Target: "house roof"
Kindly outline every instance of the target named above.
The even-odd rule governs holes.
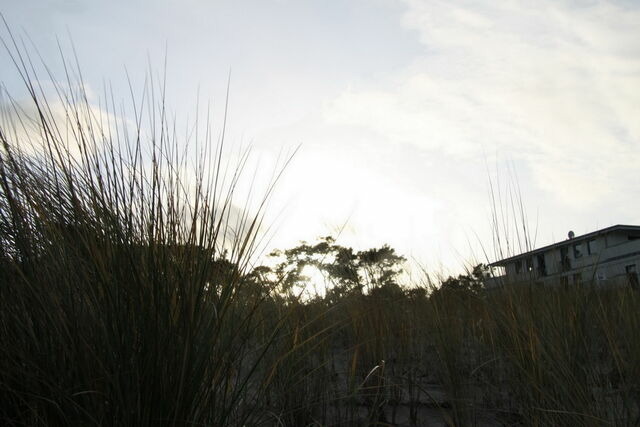
[[[592,232],[578,236],[552,244],[517,255],[493,262],[488,266],[503,266],[515,260],[528,257],[543,252],[545,252],[553,248],[567,244],[569,242],[575,242],[581,240],[586,240],[596,236],[610,233],[616,231],[633,231],[640,232],[640,226],[632,225],[624,225],[618,224]]]

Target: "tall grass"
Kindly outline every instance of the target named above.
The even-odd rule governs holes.
[[[90,103],[78,68],[62,59],[67,74],[64,83],[55,83],[53,100],[46,94],[31,57],[10,37],[7,51],[28,92],[29,102],[17,101],[4,92],[0,137],[0,419],[7,425],[221,425],[254,423],[256,396],[262,388],[257,372],[278,330],[278,321],[271,319],[268,333],[257,334],[265,317],[257,315],[266,295],[244,285],[242,279],[258,245],[264,206],[274,182],[252,214],[248,206],[238,209],[234,191],[246,162],[246,152],[231,169],[222,159],[224,131],[216,145],[210,125],[197,141],[181,141],[166,114],[163,85],[146,84],[140,99],[132,99],[134,122],[118,115],[113,98],[98,108]]]
[[[341,300],[337,305],[323,306],[320,302],[306,303],[300,313],[324,313],[320,317],[303,321],[311,329],[305,344],[310,351],[295,355],[297,363],[308,363],[287,381],[298,401],[289,407],[302,408],[312,414],[305,422],[290,420],[285,425],[365,425],[418,425],[485,426],[502,425],[633,426],[640,422],[638,400],[640,389],[640,354],[635,336],[640,318],[640,299],[636,291],[628,287],[605,289],[582,287],[525,287],[474,293],[459,291],[434,292],[430,295],[409,291],[393,296],[365,295]],[[316,331],[324,327],[326,331],[320,340]]]
[[[640,421],[640,343],[635,336],[640,327],[640,296],[628,287],[605,289],[527,285],[493,290],[433,288],[428,284],[409,289],[363,283],[369,293],[354,292],[301,300],[273,292],[280,285],[264,279],[250,265],[259,246],[264,209],[278,174],[255,207],[238,203],[236,190],[246,164],[246,152],[234,166],[223,160],[224,129],[219,130],[217,144],[209,121],[192,141],[179,139],[164,103],[164,85],[148,79],[127,120],[111,96],[98,108],[89,101],[77,66],[63,61],[65,81],[55,85],[55,97],[48,96],[25,49],[16,43],[7,47],[29,95],[29,103],[14,100],[4,91],[0,125],[0,421],[6,425],[458,425],[638,425]]]

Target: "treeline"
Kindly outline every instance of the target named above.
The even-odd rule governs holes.
[[[480,263],[465,273],[445,278],[435,279],[426,276],[409,284],[401,285],[399,278],[405,270],[406,257],[398,254],[395,249],[386,244],[380,247],[357,251],[352,248],[338,244],[333,236],[325,236],[312,243],[302,242],[297,246],[286,250],[275,250],[268,255],[268,265],[260,265],[252,269],[244,279],[252,285],[274,292],[279,296],[290,300],[301,299],[305,300],[320,298],[330,303],[337,304],[341,299],[349,296],[382,294],[390,296],[406,294],[426,296],[433,293],[452,292],[478,294],[485,289],[485,282],[488,276],[488,267]]]

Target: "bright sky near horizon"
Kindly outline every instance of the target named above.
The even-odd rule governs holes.
[[[232,147],[251,144],[263,169],[270,169],[281,152],[302,145],[277,188],[268,219],[277,226],[270,245],[283,248],[344,228],[339,241],[360,249],[388,244],[432,270],[457,271],[474,257],[484,262],[478,239],[490,250],[492,229],[489,176],[501,187],[517,183],[539,246],[563,239],[571,228],[577,235],[618,223],[640,224],[640,1],[515,0],[503,1],[387,0],[308,0],[162,1],[0,0],[0,11],[16,34],[28,34],[46,61],[59,61],[56,39],[73,39],[87,86],[99,94],[106,79],[127,98],[125,66],[134,82],[141,82],[149,64],[162,64],[167,52],[168,103],[178,115],[193,115],[196,96],[212,100],[214,118],[222,116],[228,73],[231,77],[227,143]],[[10,91],[18,86],[17,76],[3,51],[0,79]]]

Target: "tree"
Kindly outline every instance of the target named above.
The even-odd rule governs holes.
[[[376,288],[387,287],[397,285],[396,279],[400,272],[401,264],[407,260],[405,258],[396,254],[394,249],[385,244],[380,248],[375,248],[357,253],[358,267],[363,272],[370,291]]]
[[[270,255],[275,258],[279,258],[280,262],[270,271],[273,282],[278,283],[280,291],[287,294],[296,288],[304,288],[310,285],[310,278],[305,275],[305,268],[310,266],[318,270],[330,286],[327,290],[327,298],[336,299],[348,294],[355,293],[372,292],[377,289],[394,287],[400,289],[396,280],[401,270],[401,264],[407,259],[396,254],[394,249],[387,245],[362,251],[356,252],[351,248],[336,244],[333,236],[326,236],[319,238],[315,245],[304,242],[293,248],[282,251],[275,251]]]
[[[488,269],[486,265],[482,264],[477,264],[472,270],[467,272],[467,274],[461,274],[456,277],[450,276],[442,282],[440,288],[434,291],[433,295],[454,292],[459,295],[463,296],[476,295],[480,294],[483,290],[486,276]]]

